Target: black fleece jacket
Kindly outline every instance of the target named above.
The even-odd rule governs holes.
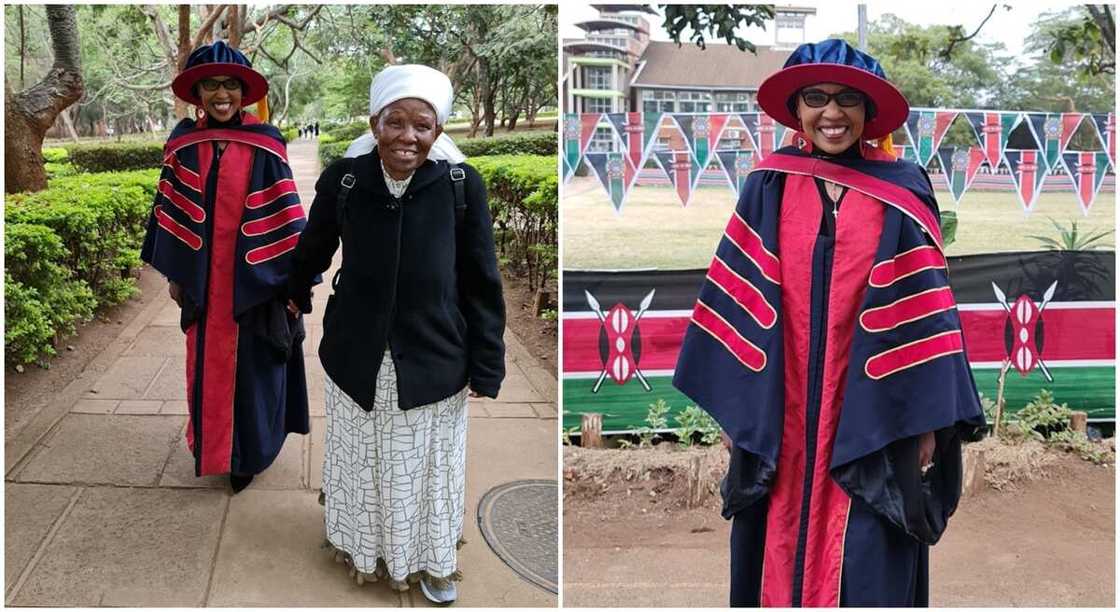
[[[304,312],[311,312],[310,289],[314,277],[328,268],[341,237],[343,261],[326,308],[319,354],[325,371],[340,388],[366,410],[372,409],[376,377],[387,345],[397,368],[398,405],[405,410],[449,397],[469,383],[470,389],[489,397],[496,397],[505,374],[503,338],[505,311],[485,187],[478,171],[464,163],[467,210],[463,220],[456,224],[454,195],[448,162],[427,160],[414,174],[404,195],[397,200],[387,190],[376,148],[372,153],[332,163],[320,176],[307,223],[294,254],[288,294]],[[358,180],[349,195],[340,228],[337,200],[341,179],[348,169]]]

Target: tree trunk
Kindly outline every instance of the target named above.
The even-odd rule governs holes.
[[[68,111],[63,111],[60,116],[71,138],[75,143],[79,142],[79,137]]]
[[[20,33],[20,61],[19,86],[21,90],[25,87],[24,76],[25,69],[26,49],[25,21],[24,14],[24,7],[19,4],[18,10]]]
[[[240,7],[235,4],[230,4],[227,10],[227,17],[229,40],[229,45],[236,49],[240,49],[241,39],[241,23],[239,11]]]
[[[481,98],[485,128],[484,134],[488,137],[493,136],[496,116],[495,101],[496,103],[496,92],[491,81],[488,60],[480,59],[480,65],[479,76],[482,89]]]
[[[81,98],[83,90],[80,62],[80,50],[75,6],[47,5],[46,9],[54,58],[54,64],[43,80],[30,88],[14,94],[5,86],[5,166],[6,192],[38,191],[46,188],[46,178],[41,150],[44,136],[60,112]]]
[[[177,76],[185,67],[191,50],[190,21],[190,5],[178,5],[178,38],[176,66],[172,76]],[[186,102],[174,96],[174,107],[176,120],[189,117],[189,108]]]

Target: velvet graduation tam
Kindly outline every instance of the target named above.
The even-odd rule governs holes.
[[[771,75],[759,86],[758,101],[760,107],[777,122],[796,130],[801,130],[800,122],[787,105],[788,100],[806,86],[822,83],[838,83],[863,92],[875,106],[875,115],[865,122],[862,138],[868,140],[881,138],[891,133],[906,121],[909,111],[908,102],[898,89],[888,82],[881,66],[875,58],[853,47],[844,40],[829,39],[821,42],[801,44],[788,58],[783,69]]]
[[[268,84],[263,75],[252,69],[252,64],[248,58],[238,50],[228,46],[224,41],[218,41],[212,44],[200,47],[192,52],[187,61],[186,69],[175,78],[172,84],[173,91],[181,99],[197,106],[202,106],[201,100],[194,90],[194,85],[203,79],[218,76],[227,76],[239,79],[243,83],[242,106],[248,106],[265,97],[268,91]]]

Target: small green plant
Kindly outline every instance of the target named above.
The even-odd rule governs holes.
[[[668,429],[668,422],[667,415],[670,410],[669,404],[663,399],[658,399],[657,401],[649,405],[645,421],[646,425],[638,430],[639,446],[652,446],[654,439],[660,439],[657,433],[660,430]]]
[[[1094,444],[1084,433],[1067,429],[1052,434],[1049,438],[1048,443],[1059,449],[1077,454],[1081,459],[1098,464],[1104,464],[1110,462],[1111,454],[1100,445]]]
[[[1054,433],[1068,429],[1068,424],[1072,412],[1066,404],[1056,404],[1053,393],[1046,389],[1041,389],[1039,394],[1017,414],[1019,430],[1024,434],[1044,443]]]
[[[689,405],[683,411],[674,417],[679,426],[677,430],[678,444],[683,448],[692,447],[694,434],[700,434],[700,443],[704,445],[711,445],[719,440],[720,427],[716,421],[706,412],[694,405]]]
[[[1072,220],[1068,229],[1051,218],[1047,218],[1057,231],[1058,237],[1034,235],[1029,236],[1037,241],[1048,250],[1068,250],[1072,251],[1097,249],[1105,245],[1097,244],[1100,240],[1107,238],[1113,230],[1105,230],[1095,233],[1079,233],[1076,220]]]
[[[562,429],[562,444],[566,446],[573,446],[572,436],[580,431],[580,426],[572,426],[574,427],[566,428]]]
[[[551,321],[555,321],[557,318],[557,310],[550,308],[542,310],[539,316],[542,320]]]
[[[635,444],[630,440],[625,438],[621,438],[617,440],[617,444],[619,449],[626,450],[634,448]]]

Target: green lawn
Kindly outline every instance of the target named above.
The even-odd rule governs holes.
[[[593,176],[575,177],[563,188],[562,213],[562,260],[564,269],[702,268],[708,265],[735,203],[732,190],[722,187],[703,187],[696,192],[687,208],[681,206],[672,187],[636,187],[628,196],[622,215],[616,215],[604,190]],[[943,210],[957,210],[959,221],[956,241],[947,249],[949,255],[1040,249],[1032,234],[1057,235],[1048,218],[1065,225],[1076,219],[1079,232],[1113,231],[1113,235],[1099,244],[1105,248],[1115,248],[1115,195],[1110,192],[1099,193],[1088,216],[1083,216],[1074,193],[1043,193],[1031,214],[1025,216],[1014,192],[966,192],[961,204],[956,206],[947,192],[936,193]]]

